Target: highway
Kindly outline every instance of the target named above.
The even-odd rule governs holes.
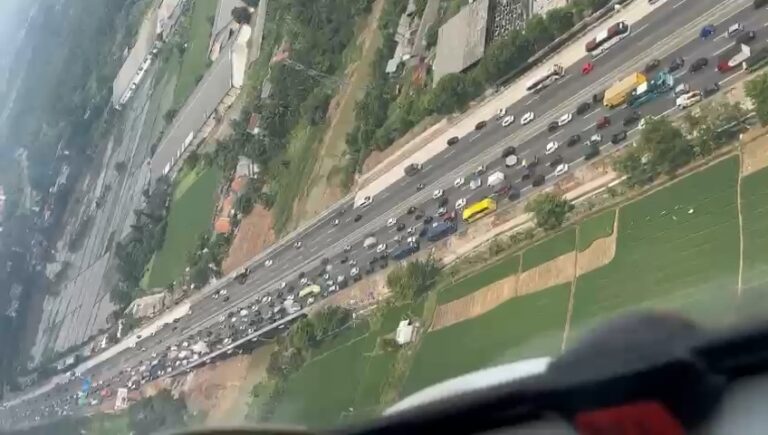
[[[768,12],[753,10],[751,1],[680,0],[661,3],[656,10],[633,26],[631,35],[594,60],[594,70],[588,75],[582,75],[580,71],[587,58],[567,68],[566,77],[540,93],[528,96],[506,109],[516,116],[515,123],[505,128],[492,118],[481,131],[470,131],[457,143],[423,164],[423,170],[412,177],[405,177],[375,197],[371,205],[362,209],[353,209],[351,199],[346,200],[293,237],[284,240],[267,254],[258,257],[245,285],[223,282],[228,291],[229,302],[203,295],[192,306],[190,314],[165,327],[153,336],[143,338],[138,345],[95,367],[84,374],[99,380],[112,378],[121,370],[148,360],[148,353],[159,352],[192,336],[201,337],[211,331],[222,331],[222,315],[269,295],[278,298],[278,284],[283,281],[299,290],[298,274],[305,271],[307,278],[316,278],[322,268],[321,260],[326,257],[333,268],[329,275],[348,274],[351,267],[348,262],[341,264],[341,258],[356,259],[362,271],[375,253],[362,248],[361,241],[372,234],[390,250],[395,246],[396,228],[385,226],[388,219],[395,218],[409,226],[421,224],[405,212],[413,205],[428,215],[434,215],[438,205],[432,197],[434,189],[443,189],[450,209],[458,198],[465,198],[469,204],[490,194],[487,186],[472,190],[467,185],[474,170],[481,164],[486,166],[486,175],[500,169],[524,195],[533,190],[529,181],[520,181],[524,168],[505,168],[500,154],[505,147],[514,146],[520,159],[540,158],[536,173],[545,175],[549,184],[556,178],[546,163],[558,153],[572,170],[583,164],[583,142],[595,132],[595,121],[602,115],[610,116],[612,124],[601,131],[603,154],[616,146],[610,143],[610,135],[623,129],[622,120],[631,112],[627,107],[610,111],[597,104],[583,115],[574,115],[572,121],[553,133],[547,132],[547,125],[565,113],[574,112],[579,103],[591,100],[592,95],[633,71],[641,70],[650,59],[658,57],[665,68],[675,56],[684,56],[686,67],[674,73],[677,82],[687,82],[693,90],[719,82],[734,81],[745,74],[739,72],[723,75],[714,70],[714,54],[733,43],[721,34],[732,22],[741,22],[747,30],[756,30],[758,42],[768,40]],[[29,420],[24,411],[43,409],[52,400],[77,390],[78,382],[70,383],[0,413],[0,417],[9,417],[18,422]],[[639,110],[643,115],[676,114],[671,94],[641,106]],[[700,27],[711,22],[720,30],[715,38],[707,40],[698,39]],[[709,57],[709,66],[695,74],[688,74],[687,65],[700,57]],[[549,157],[544,154],[544,147],[551,139],[561,142],[559,150]],[[537,119],[522,127],[518,121],[526,111],[534,111]],[[581,141],[574,147],[566,147],[565,142],[572,134],[581,134]],[[454,187],[454,179],[464,176],[467,182],[459,188]],[[295,240],[303,241],[300,250],[292,247]],[[267,256],[274,262],[269,268],[263,264]],[[509,206],[509,201],[499,200],[499,207]],[[636,131],[630,131],[630,138],[622,144],[629,144]],[[420,192],[415,188],[420,182],[426,186]],[[125,374],[113,386],[124,383]],[[430,245],[423,239],[422,250]],[[357,214],[363,215],[357,223],[354,218]],[[338,225],[331,224],[334,219],[340,220]]]

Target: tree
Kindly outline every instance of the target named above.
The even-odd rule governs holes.
[[[758,118],[763,126],[768,125],[768,73],[764,72],[752,79],[747,81],[745,85],[745,93],[752,101]]]
[[[643,129],[639,139],[639,148],[649,153],[650,157],[650,163],[657,172],[664,173],[670,175],[683,166],[691,162],[694,156],[694,151],[689,142],[684,136],[682,131],[667,118],[662,117],[654,119],[648,121]]]
[[[434,286],[441,272],[441,270],[434,258],[428,257],[427,259],[421,260],[416,260],[409,262],[405,265],[401,265],[389,272],[387,276],[387,286],[392,290],[395,303],[399,304],[412,301],[428,291]]]
[[[115,163],[114,166],[115,171],[120,175],[124,174],[126,169],[127,169],[127,164],[123,161],[122,160]]]
[[[251,12],[247,6],[242,6],[240,7],[236,7],[231,10],[231,15],[235,22],[239,24],[246,24],[250,22],[251,18]]]
[[[196,287],[201,288],[205,286],[208,282],[210,278],[210,271],[207,264],[202,262],[191,268],[190,273],[190,280]]]
[[[315,326],[312,320],[308,318],[303,318],[295,323],[291,328],[289,334],[289,342],[294,348],[301,349],[307,349],[315,344],[317,338]]]
[[[186,414],[186,407],[182,399],[174,399],[168,390],[164,390],[151,397],[141,400],[130,407],[128,411],[130,428],[138,435],[149,434],[175,429],[183,428]]]
[[[562,226],[569,212],[574,209],[574,205],[562,196],[551,192],[545,192],[538,195],[526,204],[525,209],[526,211],[534,214],[536,219],[536,223],[539,228],[549,231],[556,229]]]
[[[163,114],[163,119],[166,124],[168,124],[172,123],[174,119],[178,112],[178,109],[172,108],[173,109],[169,109]]]
[[[434,23],[428,27],[426,32],[425,39],[425,45],[427,50],[431,49],[431,48],[436,46],[438,40],[439,32],[439,26]]]

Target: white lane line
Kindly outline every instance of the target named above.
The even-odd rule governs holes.
[[[480,137],[481,133],[479,133],[469,139],[469,142],[471,142],[475,140]]]
[[[560,131],[558,131],[548,137],[548,139],[551,139],[557,136],[562,132]]]
[[[582,130],[580,131],[584,132],[591,129],[592,128],[597,124],[593,123],[591,124]]]
[[[718,82],[720,83],[718,84],[722,84],[735,78],[746,72],[743,70],[742,70]]]
[[[593,115],[601,110],[602,109],[598,108],[593,111],[583,116],[585,117],[582,118],[587,118]]]
[[[716,36],[713,40],[713,41],[717,41],[722,38],[726,37],[726,33],[721,33],[720,35]]]
[[[446,154],[446,157],[450,156],[456,152],[456,148],[455,147],[451,148]]]
[[[526,106],[532,103],[540,98],[540,95],[536,95],[536,96],[532,98],[532,99],[525,103]]]
[[[681,0],[681,1],[677,3],[672,6],[674,8],[676,8],[680,6],[686,2],[688,0]]]
[[[713,56],[716,56],[725,51],[731,47],[730,45],[727,45],[718,50],[713,53]]]
[[[650,23],[646,23],[646,24],[633,31],[633,35],[637,35],[640,31],[644,30],[649,24]],[[685,1],[687,0],[682,0]]]
[[[327,232],[327,234],[330,234],[335,231],[336,228],[335,227],[331,227]]]
[[[379,199],[383,199],[384,198],[390,194],[390,189],[387,189],[378,195]]]

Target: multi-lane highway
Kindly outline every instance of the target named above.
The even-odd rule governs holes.
[[[517,118],[512,125],[503,128],[496,119],[489,119],[486,127],[478,131],[469,131],[460,140],[423,165],[422,171],[411,177],[404,177],[376,196],[368,207],[353,209],[351,199],[338,204],[310,225],[257,259],[245,284],[225,282],[219,286],[227,289],[229,298],[198,297],[189,314],[175,323],[169,324],[152,336],[144,337],[135,348],[131,348],[83,373],[96,379],[111,379],[123,369],[133,367],[150,359],[149,354],[164,352],[169,346],[222,329],[222,316],[233,310],[248,306],[268,294],[275,298],[284,297],[287,291],[277,291],[280,282],[299,290],[299,273],[304,272],[309,279],[318,279],[324,258],[332,267],[330,277],[349,273],[352,259],[362,271],[373,256],[381,255],[362,247],[362,239],[372,234],[390,250],[396,245],[395,237],[400,233],[405,240],[405,231],[398,232],[395,226],[385,226],[392,217],[408,226],[421,226],[421,222],[405,212],[413,205],[425,215],[435,215],[438,205],[432,198],[434,190],[443,188],[450,210],[460,197],[470,203],[489,195],[491,190],[486,185],[474,190],[467,186],[477,166],[485,165],[486,175],[500,169],[518,190],[526,194],[531,191],[530,180],[522,181],[523,167],[506,168],[500,154],[507,146],[514,146],[520,159],[539,157],[540,163],[535,170],[550,182],[556,178],[548,164],[557,154],[570,165],[571,171],[583,163],[584,148],[581,143],[596,132],[595,121],[602,116],[609,116],[612,124],[601,131],[603,153],[616,146],[610,143],[611,134],[624,130],[630,132],[629,143],[636,132],[636,124],[624,128],[622,122],[631,110],[623,108],[610,111],[597,104],[581,115],[574,114],[576,107],[629,73],[642,70],[649,60],[659,58],[664,69],[674,57],[683,56],[688,64],[701,57],[708,57],[711,63],[704,70],[691,74],[686,67],[674,73],[677,83],[688,83],[693,90],[719,82],[725,86],[745,75],[740,71],[724,75],[714,70],[714,56],[734,42],[723,36],[724,29],[737,21],[757,33],[756,44],[768,41],[768,12],[754,10],[749,0],[670,0],[659,4],[654,12],[634,24],[631,35],[594,60],[586,58],[567,68],[564,79],[537,94],[527,96],[505,110]],[[71,383],[0,411],[0,417],[12,418],[16,422],[26,421],[58,398],[77,390],[76,382]],[[671,93],[638,108],[644,116],[677,113]],[[566,113],[574,113],[573,120],[555,132],[548,132],[547,125]],[[705,41],[698,38],[701,27],[710,23],[718,25],[718,35]],[[519,124],[520,116],[529,111],[536,113],[536,119],[524,127]],[[547,143],[554,140],[560,143],[559,150],[546,156],[544,150]],[[594,70],[588,75],[581,75],[581,66],[588,61],[594,62]],[[582,139],[576,146],[566,147],[567,138],[578,133]],[[454,182],[461,176],[467,181],[456,188]],[[292,246],[297,239],[303,243],[300,249]],[[499,207],[508,206],[509,201],[500,199]],[[124,382],[124,375],[114,382]],[[271,260],[271,266],[264,265],[267,259]]]

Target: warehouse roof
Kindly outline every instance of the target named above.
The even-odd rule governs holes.
[[[484,55],[489,6],[489,0],[477,0],[461,9],[457,14],[440,27],[438,34],[437,51],[433,68],[434,72],[434,83],[438,82],[441,77],[447,74],[461,72],[479,60]]]

